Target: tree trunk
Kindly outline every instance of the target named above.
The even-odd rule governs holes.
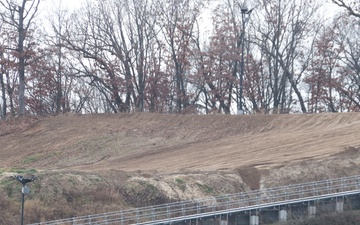
[[[21,7],[20,5],[19,8],[19,22],[18,33],[19,31],[18,47],[17,52],[18,50],[19,58],[18,72],[19,74],[19,107],[18,112],[19,116],[23,116],[25,113],[25,65],[24,44],[25,35],[24,24],[23,25],[24,19],[24,8],[25,4],[25,0]]]
[[[2,71],[0,74],[0,80],[2,92],[2,103],[3,101],[2,109],[2,113],[1,118],[5,120],[7,115],[6,112],[7,108],[6,97],[6,92],[4,79]]]

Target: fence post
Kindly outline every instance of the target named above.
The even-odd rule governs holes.
[[[168,204],[166,204],[166,209],[167,219],[171,218],[170,217],[170,208]]]
[[[240,206],[244,206],[245,201],[244,196],[244,195],[241,191],[240,196]]]
[[[123,211],[121,211],[121,225],[124,225],[124,218]]]
[[[287,186],[286,189],[286,194],[285,197],[286,195],[285,200],[289,200],[289,186]]]
[[[316,193],[315,188],[315,182],[312,182],[313,187],[312,192],[313,190],[312,195],[312,196],[316,196],[315,191]]]
[[[107,225],[108,223],[108,216],[109,215],[105,214],[105,224]]]
[[[217,200],[218,199],[214,198],[215,199],[215,203],[212,204],[212,212],[214,212],[216,207],[217,201]]]
[[[187,215],[185,213],[185,203],[183,203],[182,206],[182,216],[183,216]]]
[[[301,186],[301,198],[305,197],[304,196],[304,188],[302,184]]]
[[[139,209],[136,209],[136,223],[139,223]]]
[[[227,201],[226,208],[227,210],[230,209],[230,198],[228,194],[227,195]]]
[[[88,216],[89,224],[92,225],[92,219],[90,215]]]
[[[152,206],[152,219],[154,222],[156,217],[155,214],[155,210]]]

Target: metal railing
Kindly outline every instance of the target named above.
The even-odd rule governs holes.
[[[81,224],[87,225],[118,224],[124,225],[135,224],[143,225],[148,224],[167,223],[217,215],[263,208],[296,203],[356,194],[360,193],[360,176],[353,176],[349,177],[325,180],[285,186],[268,189],[259,190],[221,196],[202,199],[185,201],[160,205],[139,208],[114,212],[77,217],[46,222],[36,223],[30,225],[58,225]]]

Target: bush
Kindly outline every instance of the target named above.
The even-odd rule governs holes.
[[[120,188],[119,187],[119,191],[124,197],[126,202],[127,202],[135,207],[139,207],[155,205],[163,204],[171,201],[170,200],[169,198],[156,187],[153,185],[145,181],[139,180],[135,181],[132,181],[125,183],[125,185]]]

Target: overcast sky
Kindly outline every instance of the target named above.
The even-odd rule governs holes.
[[[66,6],[70,8],[77,8],[81,6],[85,1],[86,0],[60,0],[57,2],[61,2],[64,6]],[[47,2],[48,4],[52,4],[56,1],[50,0],[43,0],[43,3]]]
[[[49,0],[41,0],[41,3],[42,7],[46,8],[55,6],[56,5],[57,5],[56,3],[61,2],[62,2],[63,6],[65,6],[71,9],[75,9],[80,7],[80,6],[86,2],[86,0]],[[327,8],[329,9],[330,7],[331,11],[338,8],[339,7],[335,7],[335,5],[331,3],[330,5],[329,2],[330,1],[323,0],[319,0],[328,6]],[[55,2],[55,4],[53,3]]]
[[[86,2],[86,0],[46,0],[41,0],[40,5],[40,10],[41,14],[46,14],[46,11],[52,11],[52,9],[57,8],[61,5],[62,8],[76,9]]]
[[[40,12],[39,12],[42,18],[47,18],[51,12],[53,12],[60,7],[63,8],[67,8],[71,10],[75,10],[79,8],[83,5],[84,5],[87,0],[41,0],[40,7]],[[318,0],[322,2],[325,10],[324,15],[326,17],[331,17],[335,14],[340,11],[339,7],[338,7],[326,0]],[[252,1],[247,1],[250,2]]]

